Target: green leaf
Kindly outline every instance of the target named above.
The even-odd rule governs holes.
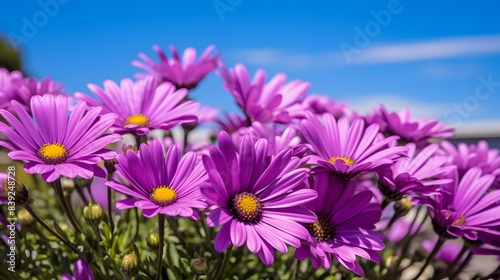
[[[66,233],[66,232],[63,231],[56,221],[53,222],[53,223],[55,231],[64,238],[67,239],[68,239],[68,237]]]
[[[102,223],[102,227],[104,234],[104,236],[106,240],[111,240],[112,238],[112,233],[109,227],[106,223]]]

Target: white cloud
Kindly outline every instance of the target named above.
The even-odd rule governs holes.
[[[450,104],[445,104],[429,103],[418,101],[398,95],[390,94],[375,94],[373,95],[367,95],[366,97],[349,100],[348,99],[349,107],[359,113],[364,114],[371,112],[382,104],[386,107],[389,112],[399,112],[405,108],[409,109],[413,117],[420,119],[426,118],[439,120],[443,117],[443,113],[449,108]],[[488,120],[476,120],[466,121],[455,127],[455,137],[461,138],[474,137],[482,138],[487,137],[500,137],[500,130],[494,128],[500,127],[500,119],[492,119]]]
[[[500,53],[500,34],[492,35],[467,36],[443,38],[421,41],[375,45],[371,47],[359,49],[359,53],[353,53],[351,56],[352,62],[348,63],[340,50],[320,53],[295,53],[281,49],[271,48],[249,49],[238,50],[231,53],[233,59],[248,64],[262,66],[278,66],[283,69],[290,68],[295,70],[328,68],[345,66],[350,65],[373,64],[401,63],[403,62],[435,60],[482,55],[491,55]]]
[[[349,107],[362,114],[371,112],[375,109],[380,107],[380,105],[384,105],[388,111],[395,111],[400,112],[403,108],[408,108],[413,116],[418,119],[424,118],[439,119],[447,108],[446,104],[427,103],[418,101],[398,95],[390,94],[376,94],[374,95],[366,95],[366,97],[349,100],[348,99]]]
[[[301,70],[306,69],[328,68],[338,64],[341,59],[337,53],[323,54],[290,53],[279,49],[262,48],[260,49],[246,49],[234,51],[232,53],[232,58],[238,62],[240,62],[251,65],[257,65],[261,67],[272,66],[278,66],[283,69]]]
[[[500,35],[485,35],[481,36],[469,36],[445,38],[434,40],[407,43],[376,46],[362,50],[359,54],[353,56],[353,63],[363,64],[374,63],[391,63],[426,60],[460,57],[476,55],[485,55],[489,54],[500,53]]]
[[[450,78],[454,79],[461,78],[466,78],[477,77],[483,73],[484,73],[484,69],[482,68],[481,64],[477,63],[463,63],[459,64],[455,63],[430,62],[416,69],[417,74],[424,77],[444,79]]]
[[[490,137],[496,137],[496,138],[500,137],[500,129],[496,129],[500,127],[500,119],[495,119],[491,120],[487,120],[473,121],[465,122],[456,128],[455,137],[475,137],[479,138]]]

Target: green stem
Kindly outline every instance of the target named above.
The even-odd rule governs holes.
[[[313,277],[315,273],[317,270],[311,265],[310,265],[307,270],[306,278],[303,279],[314,279]],[[345,279],[344,275],[343,277],[342,275],[341,279]]]
[[[206,220],[206,216],[201,210],[200,212],[200,219],[202,223],[203,228],[205,232],[205,238],[206,244],[208,244],[210,245],[212,241],[212,233],[211,228],[207,225]],[[214,254],[215,252],[215,250],[213,250],[213,246],[208,246],[211,250]]]
[[[140,146],[140,145],[147,142],[147,137],[146,135],[142,135],[142,136],[134,134],[135,139],[138,150]]]
[[[83,232],[77,221],[71,208],[68,204],[65,198],[60,181],[60,179],[57,179],[57,180],[53,182],[53,185],[56,193],[63,207],[63,209],[70,222],[73,226],[75,230],[79,232]]]
[[[97,244],[96,249],[98,251],[98,255],[101,263],[104,264],[103,260],[104,260],[105,255],[103,255],[103,253],[100,247],[100,244],[102,240],[99,229],[99,226],[97,225],[93,225],[90,227],[92,227],[94,234],[96,237]],[[109,273],[108,269],[103,265],[102,268],[103,269],[106,276],[106,279],[111,279]]]
[[[457,270],[452,274],[449,279],[456,279],[457,277],[460,273],[470,262],[473,256],[473,254],[470,250],[465,260],[461,264]]]
[[[384,198],[381,204],[381,209],[384,210],[392,201],[388,199],[385,197]]]
[[[114,224],[112,207],[113,195],[113,193],[110,187],[107,187],[107,201],[108,205],[107,207],[108,215],[108,219],[111,231],[113,234],[114,230],[115,224]],[[109,177],[108,180],[109,182]]]
[[[134,208],[135,220],[136,225],[133,240],[136,240],[138,238],[139,232],[139,226],[140,222],[139,219],[139,215],[138,208]]]
[[[389,275],[393,272],[397,272],[399,268],[404,257],[405,257],[408,250],[413,239],[418,233],[428,217],[427,213],[424,218],[417,228],[414,234],[409,234],[409,236],[403,241],[402,242],[402,248],[400,256],[397,260],[395,265],[391,264]],[[415,224],[419,214],[422,208],[420,207],[419,207],[411,224],[409,230],[410,233],[412,232],[413,227]],[[395,247],[394,249],[393,260],[396,255],[398,247]]]
[[[91,186],[89,186],[91,185],[87,186],[88,191],[91,202],[91,203],[95,203],[95,201],[94,197],[92,193]]]
[[[72,250],[76,253],[79,254],[79,252],[76,247],[63,237],[58,233],[49,227],[37,213],[27,204],[26,203],[25,208],[33,217],[37,222],[41,224],[44,228],[61,241]]]
[[[297,280],[299,279],[299,271],[300,261],[297,259],[295,259],[292,266],[292,273],[291,275],[292,279]]]
[[[470,249],[470,244],[469,246],[467,242],[465,242],[461,250],[455,259],[452,264],[449,265],[447,269],[442,272],[438,277],[438,279],[442,279],[443,278],[451,273],[456,265],[460,262],[465,253]]]
[[[222,264],[220,268],[216,274],[214,278],[215,279],[222,279],[221,277],[223,274],[227,265],[229,262],[233,248],[232,244],[231,246],[227,249],[225,254],[223,260]]]
[[[183,152],[185,153],[187,152],[188,142],[188,137],[191,131],[192,130],[187,127],[183,125],[183,127],[182,125],[184,133],[183,138]]]
[[[160,280],[161,279],[162,269],[163,259],[162,261],[164,243],[165,227],[165,216],[162,214],[158,214],[159,237],[159,245],[157,257],[157,269],[156,280]]]
[[[173,222],[171,219],[168,218],[166,219],[169,226],[174,232],[174,233],[179,239],[184,246],[186,246],[186,243],[183,235],[179,232],[178,228]]]
[[[423,273],[427,267],[434,258],[439,251],[442,246],[446,240],[440,236],[434,248],[426,260],[424,264],[417,275],[413,278],[413,280],[417,280]]]
[[[385,233],[389,230],[391,226],[395,223],[400,216],[395,212],[391,219],[385,228],[382,232]]]
[[[98,244],[102,241],[98,226],[91,226],[94,232],[94,234],[96,237],[97,242]]]
[[[90,204],[89,203],[88,199],[86,197],[83,192],[81,188],[77,186],[75,186],[75,188],[78,194],[84,203],[86,205]]]

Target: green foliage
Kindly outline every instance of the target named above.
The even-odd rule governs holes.
[[[21,59],[19,52],[13,48],[5,41],[0,38],[0,68],[5,68],[10,71],[12,71],[17,70],[22,71]]]

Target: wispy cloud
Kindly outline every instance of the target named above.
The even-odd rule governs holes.
[[[424,64],[416,69],[416,73],[420,76],[431,78],[446,79],[458,79],[465,78],[476,77],[484,73],[484,69],[480,63],[456,63],[434,62],[430,62]]]
[[[500,53],[500,35],[487,35],[483,36],[470,36],[446,38],[428,41],[407,43],[376,46],[362,50],[358,55],[353,57],[353,63],[359,63],[363,64],[372,63],[391,63],[439,59],[491,54]]]
[[[249,49],[238,50],[232,52],[232,59],[249,64],[263,66],[271,66],[278,65],[282,68],[290,68],[295,70],[331,68],[352,65],[401,63],[405,62],[422,61],[433,61],[445,59],[476,56],[496,55],[500,53],[500,34],[492,35],[470,36],[440,38],[431,40],[388,44],[383,44],[359,50],[361,52],[351,55],[352,60],[349,64],[345,59],[343,53],[339,50],[320,53],[303,53],[291,52],[286,50],[273,48]]]
[[[337,65],[341,62],[341,57],[339,57],[337,53],[307,54],[309,53],[292,53],[279,49],[262,48],[260,49],[244,49],[231,52],[233,60],[247,64],[256,65],[263,67],[270,66],[279,66],[284,69],[289,68],[293,70],[298,70],[314,68],[328,68]],[[329,57],[330,61],[324,61],[325,57]],[[336,56],[336,62],[334,61],[333,56]]]
[[[364,114],[372,112],[382,104],[391,112],[399,112],[405,108],[409,109],[413,117],[417,119],[433,119],[443,121],[443,117],[446,111],[450,109],[454,105],[450,104],[431,102],[422,102],[409,98],[394,94],[370,94],[362,98],[354,99],[348,101],[349,107],[359,113]],[[452,123],[448,124],[456,129],[455,136],[460,138],[463,137],[476,137],[480,138],[489,137],[500,137],[500,131],[491,128],[500,127],[500,119],[468,120],[463,118],[463,122],[456,126]]]
[[[366,95],[361,98],[350,100],[348,100],[349,107],[358,112],[364,114],[371,112],[382,104],[390,111],[395,111],[400,112],[402,109],[407,108],[411,111],[412,115],[417,118],[428,118],[437,119],[441,118],[443,113],[448,106],[445,104],[429,103],[417,101],[413,99],[394,94],[373,94],[369,95]]]

